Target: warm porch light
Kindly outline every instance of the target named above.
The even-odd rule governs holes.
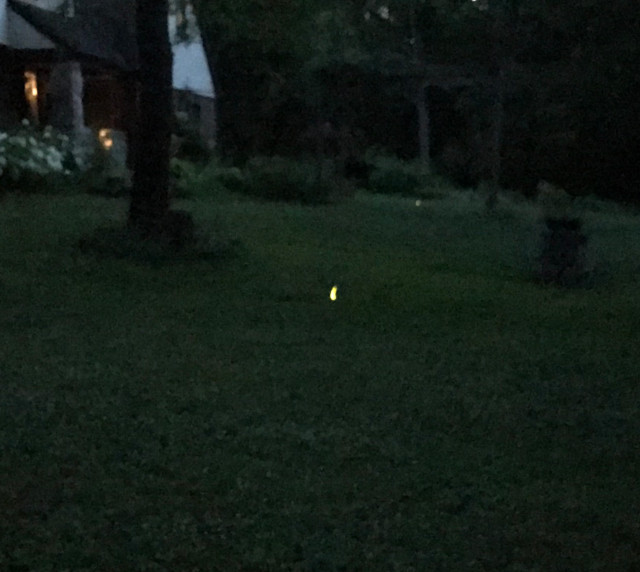
[[[111,136],[111,129],[100,129],[98,134],[98,138],[100,143],[103,147],[107,151],[111,149],[113,145],[113,140]]]
[[[25,94],[27,99],[30,103],[33,101],[37,100],[38,95],[37,78],[34,72],[27,71],[24,75],[25,79]]]
[[[24,76],[24,90],[26,102],[28,103],[30,114],[30,119],[34,124],[38,124],[39,120],[38,89],[36,72],[31,71],[25,71]]]
[[[330,298],[333,302],[334,301],[337,299],[337,290],[338,290],[337,286],[333,286],[330,292]]]

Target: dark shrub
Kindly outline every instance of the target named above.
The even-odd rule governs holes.
[[[180,140],[175,156],[180,159],[190,161],[196,163],[205,163],[211,159],[212,155],[212,151],[205,141],[196,133],[190,132],[185,137]]]
[[[368,181],[370,190],[377,193],[388,194],[395,194],[409,196],[416,196],[423,182],[423,179],[426,173],[424,167],[414,162],[410,162],[404,161],[395,157],[385,156],[377,156],[369,159],[371,170]]]
[[[213,158],[204,166],[180,159],[174,158],[171,161],[171,186],[172,196],[176,198],[184,198],[221,199],[227,196],[230,191],[242,191],[244,182],[242,170],[232,167],[227,167],[221,164],[217,159]]]
[[[298,202],[304,204],[324,204],[330,202],[336,183],[335,178],[329,174],[317,162],[297,160],[281,157],[260,157],[249,160],[245,168],[243,190],[250,195],[268,200],[279,201]]]
[[[343,163],[343,173],[345,178],[358,186],[364,187],[368,186],[371,168],[364,159],[353,156],[348,156]]]
[[[430,171],[424,163],[419,160],[407,161],[392,156],[382,155],[374,155],[365,159],[370,168],[367,188],[371,191],[377,193],[431,199],[441,198],[447,195],[452,186],[444,178]]]

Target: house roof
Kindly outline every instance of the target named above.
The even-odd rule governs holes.
[[[20,0],[7,0],[12,10],[30,23],[37,30],[60,46],[74,53],[99,59],[105,63],[127,71],[135,70],[138,66],[137,47],[135,37],[135,3],[130,0],[75,0],[75,17],[68,17],[59,12],[40,8]]]
[[[62,0],[48,0],[49,10],[23,0],[6,0],[7,5],[25,24],[13,33],[22,40],[18,48],[36,47],[35,39],[25,36],[31,26],[31,34],[39,37],[40,47],[52,47],[56,45],[74,54],[95,59],[103,63],[125,71],[135,71],[139,65],[136,39],[135,0],[74,0],[75,13],[73,17],[67,17],[60,11],[50,7],[62,5]],[[170,16],[168,24],[173,42],[173,88],[190,91],[204,97],[215,98],[215,91],[203,46],[198,32],[188,41],[177,41],[175,16]],[[195,16],[191,13],[193,28],[197,30]],[[53,44],[47,44],[50,39]]]

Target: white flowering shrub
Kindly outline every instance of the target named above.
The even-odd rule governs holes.
[[[0,181],[6,187],[22,190],[26,186],[36,183],[43,183],[50,182],[52,175],[65,177],[82,168],[81,160],[69,137],[48,127],[43,130],[36,129],[25,119],[20,128],[9,133],[0,131]]]

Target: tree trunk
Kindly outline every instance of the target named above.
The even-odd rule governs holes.
[[[419,158],[424,167],[428,170],[430,167],[430,119],[427,90],[429,85],[428,79],[424,76],[418,80],[418,85],[413,97],[413,101],[416,108],[418,119],[418,130]],[[424,46],[419,31],[416,14],[416,2],[411,2],[409,6],[409,21],[411,34],[413,57],[413,63],[424,75],[427,65],[427,60]]]
[[[136,10],[137,37],[139,56],[139,86],[133,184],[129,215],[129,225],[145,236],[161,234],[169,211],[169,168],[171,133],[172,99],[172,54],[168,31],[168,0],[137,0]]]
[[[501,66],[499,70],[494,89],[494,97],[492,113],[492,136],[491,149],[490,170],[491,182],[494,187],[498,188],[500,184],[502,166],[502,162],[501,158],[505,116],[504,104],[505,86],[505,69]]]
[[[419,156],[422,163],[427,169],[430,167],[430,121],[427,88],[425,84],[421,83],[417,90],[415,102],[418,118],[418,130],[419,152]]]

